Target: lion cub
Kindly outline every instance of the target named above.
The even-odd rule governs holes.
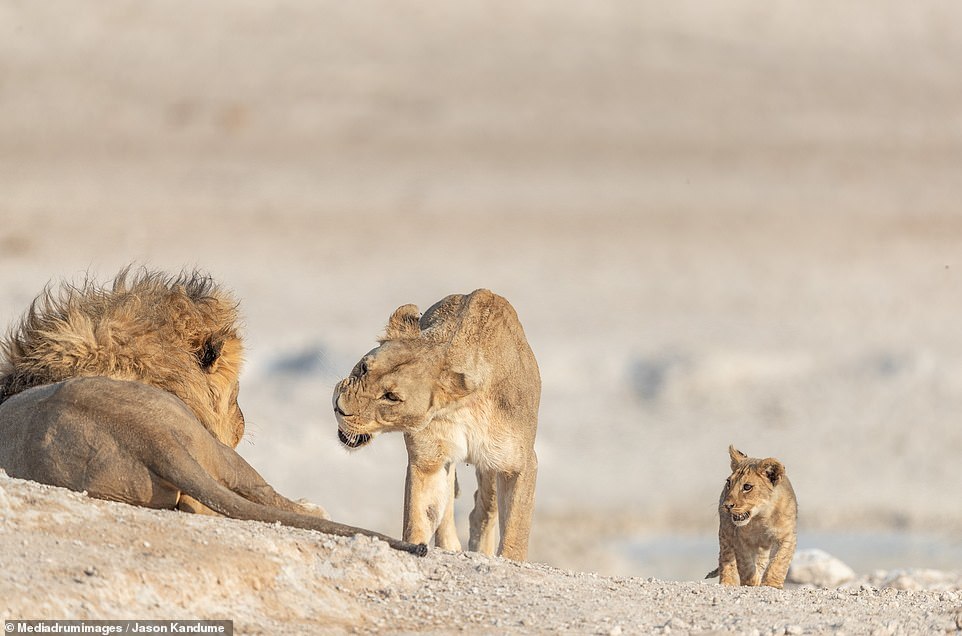
[[[749,457],[729,445],[732,473],[726,482],[719,501],[719,567],[705,578],[719,576],[721,584],[755,586],[761,584],[782,589],[796,546],[797,501],[783,464],[773,458],[759,459]]]
[[[526,558],[534,500],[537,460],[534,447],[541,387],[538,367],[515,311],[505,299],[482,288],[467,295],[450,295],[429,308],[422,317],[415,305],[403,305],[392,314],[380,346],[366,354],[334,390],[333,403],[341,443],[350,448],[362,447],[381,431],[403,432],[408,455],[404,505],[403,535],[407,541],[428,542],[433,538],[441,549],[461,550],[453,517],[457,462],[465,461],[475,465],[478,485],[470,518],[469,550],[501,555],[518,561]],[[496,534],[500,528],[500,546]]]

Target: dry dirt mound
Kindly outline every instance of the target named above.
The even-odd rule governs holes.
[[[727,589],[708,582],[672,583],[640,578],[614,578],[564,571],[537,564],[519,564],[475,554],[454,554],[432,551],[424,560],[394,552],[381,542],[362,537],[346,539],[272,525],[149,510],[89,499],[84,495],[2,476],[0,482],[0,618],[181,619],[232,619],[238,633],[448,632],[517,633],[565,631],[575,633],[800,633],[834,631],[862,633],[928,632],[959,629],[960,596],[952,589],[913,591],[858,585],[846,590],[804,589]]]

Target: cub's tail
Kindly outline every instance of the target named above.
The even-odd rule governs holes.
[[[719,569],[717,568],[709,572],[705,577],[705,579],[714,578],[718,577],[719,575]]]

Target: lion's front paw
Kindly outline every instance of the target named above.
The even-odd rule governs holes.
[[[330,517],[324,508],[307,500],[307,499],[302,498],[295,501],[295,503],[301,508],[303,512],[310,515],[319,517],[326,520],[330,520]]]

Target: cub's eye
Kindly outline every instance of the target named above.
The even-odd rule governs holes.
[[[387,392],[382,395],[382,399],[392,403],[396,403],[402,401],[398,395],[392,392]]]
[[[368,369],[366,361],[361,361],[359,369],[359,374],[363,376],[363,375],[367,374],[368,370]]]
[[[752,490],[753,489],[753,485],[751,484],[747,484],[747,483],[743,485],[743,490],[744,492],[748,492]]]
[[[725,485],[726,489],[730,489],[732,484],[731,483],[731,479],[727,479],[725,483]]]

